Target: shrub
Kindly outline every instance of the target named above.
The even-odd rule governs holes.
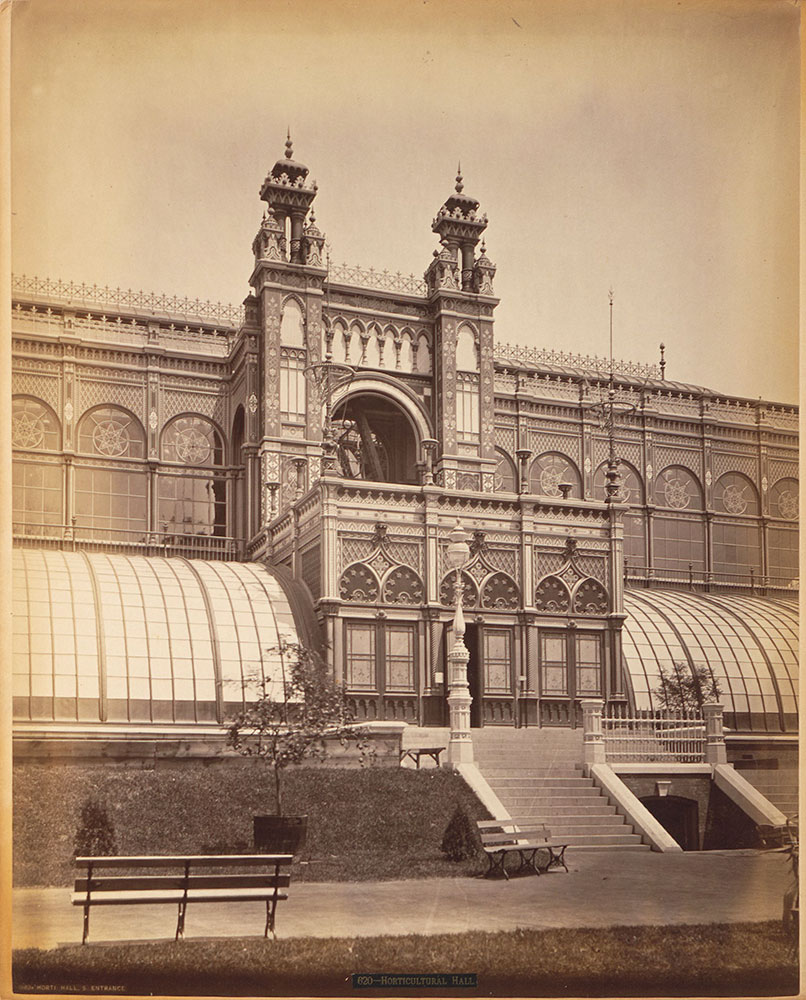
[[[83,803],[80,816],[80,824],[75,837],[75,853],[76,857],[85,856],[113,855],[117,853],[115,831],[106,806],[104,802],[94,797],[89,797]]]
[[[478,841],[474,825],[461,804],[457,804],[443,836],[441,844],[441,850],[451,861],[462,861],[475,857],[478,852]]]

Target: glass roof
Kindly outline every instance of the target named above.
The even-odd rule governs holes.
[[[689,668],[707,665],[719,687],[726,713],[733,715],[733,728],[779,731],[793,727],[797,709],[798,659],[798,605],[796,600],[664,590],[636,590],[625,592],[624,604],[627,615],[623,632],[623,654],[638,709],[659,708],[654,692],[660,685],[661,668],[679,664]]]
[[[262,677],[277,680],[281,675],[280,645],[299,641],[294,616],[282,584],[262,565],[112,554],[15,549],[13,555],[13,685],[15,718],[96,721],[223,721],[243,699],[244,683]]]

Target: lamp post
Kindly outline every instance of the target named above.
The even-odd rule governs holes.
[[[350,366],[334,362],[329,345],[324,361],[311,363],[304,370],[304,374],[312,381],[320,403],[324,405],[324,413],[322,439],[322,460],[321,467],[323,473],[332,473],[335,469],[337,445],[334,439],[332,420],[332,394],[353,378],[355,373]]]
[[[473,748],[470,729],[470,712],[471,698],[467,678],[467,670],[470,654],[464,641],[465,623],[462,608],[463,591],[461,573],[462,568],[467,562],[470,554],[469,535],[461,528],[459,520],[449,535],[446,557],[449,567],[456,570],[455,593],[455,610],[453,622],[454,640],[453,646],[448,655],[448,698],[450,733],[448,756],[448,764],[473,763]]]

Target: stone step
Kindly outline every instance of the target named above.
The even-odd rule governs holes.
[[[640,835],[629,832],[607,833],[594,833],[580,832],[576,834],[562,834],[562,841],[570,847],[583,845],[588,846],[608,847],[619,845],[636,845],[641,843]],[[560,839],[552,830],[553,839]]]
[[[540,778],[554,777],[572,779],[585,777],[581,771],[563,768],[558,772],[552,769],[550,774],[539,774],[530,768],[508,766],[494,767],[485,767],[482,763],[478,768],[487,780],[492,782],[499,781],[503,778],[519,778],[523,779],[535,777]],[[542,771],[548,771],[548,768],[541,768]]]
[[[546,792],[545,788],[531,792],[520,789],[509,791],[500,787],[494,789],[499,798],[526,798],[544,803],[554,802],[559,806],[567,803],[578,802],[582,804],[589,804],[598,800],[607,801],[598,787],[583,787],[572,789],[559,789],[554,792]]]
[[[533,777],[497,775],[493,776],[496,786],[506,787],[513,786],[544,788],[551,790],[565,788],[576,790],[578,788],[594,786],[593,779],[580,776],[569,777],[565,776],[556,777],[550,776]]]
[[[552,755],[536,755],[532,757],[512,754],[490,755],[475,754],[475,764],[481,768],[506,767],[517,767],[530,770],[535,769],[550,769],[555,768],[582,771],[581,761],[575,756],[559,757]]]
[[[588,828],[592,826],[623,827],[627,822],[624,816],[619,814],[606,812],[597,814],[597,813],[565,815],[559,815],[550,811],[544,811],[538,814],[545,823],[553,829],[557,826],[568,827],[572,825]]]
[[[546,815],[558,814],[562,812],[572,810],[576,813],[585,802],[581,800],[567,799],[560,803],[555,803],[549,800],[543,800],[530,796],[499,796],[499,800],[511,815],[515,813],[520,814],[524,813]],[[587,814],[609,815],[611,811],[604,809],[599,810],[593,809]],[[609,805],[606,799],[596,801],[601,801],[603,806]]]
[[[542,809],[541,815],[562,821],[578,820],[582,823],[588,816],[597,819],[612,815],[617,815],[615,806],[610,804],[606,799],[589,805],[575,805],[559,807],[555,804],[549,803]]]
[[[573,846],[573,852],[585,850],[586,851],[647,851],[651,850],[649,845],[642,843],[630,843],[628,844],[610,844],[606,845],[598,844],[578,844]],[[570,860],[569,855],[566,860]]]
[[[632,827],[627,825],[623,817],[619,816],[589,817],[582,820],[575,818],[570,821],[561,821],[555,817],[542,815],[526,817],[518,821],[518,826],[525,828],[535,825],[544,825],[550,829],[553,837],[558,837],[568,835],[577,835],[623,833],[634,834]]]

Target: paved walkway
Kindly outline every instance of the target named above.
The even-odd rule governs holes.
[[[288,901],[278,905],[278,938],[454,933],[470,930],[501,930],[620,925],[759,921],[781,918],[783,894],[791,879],[787,858],[782,853],[747,851],[664,854],[649,852],[589,852],[568,850],[569,874],[557,870],[546,875],[517,878],[510,881],[459,878],[363,883],[292,883]],[[13,890],[13,947],[50,947],[81,941],[82,910],[70,905],[70,889],[63,888]],[[176,911],[173,905],[96,907],[90,916],[90,942],[174,938]],[[222,904],[189,905],[185,938],[262,935],[265,912],[262,904]]]

